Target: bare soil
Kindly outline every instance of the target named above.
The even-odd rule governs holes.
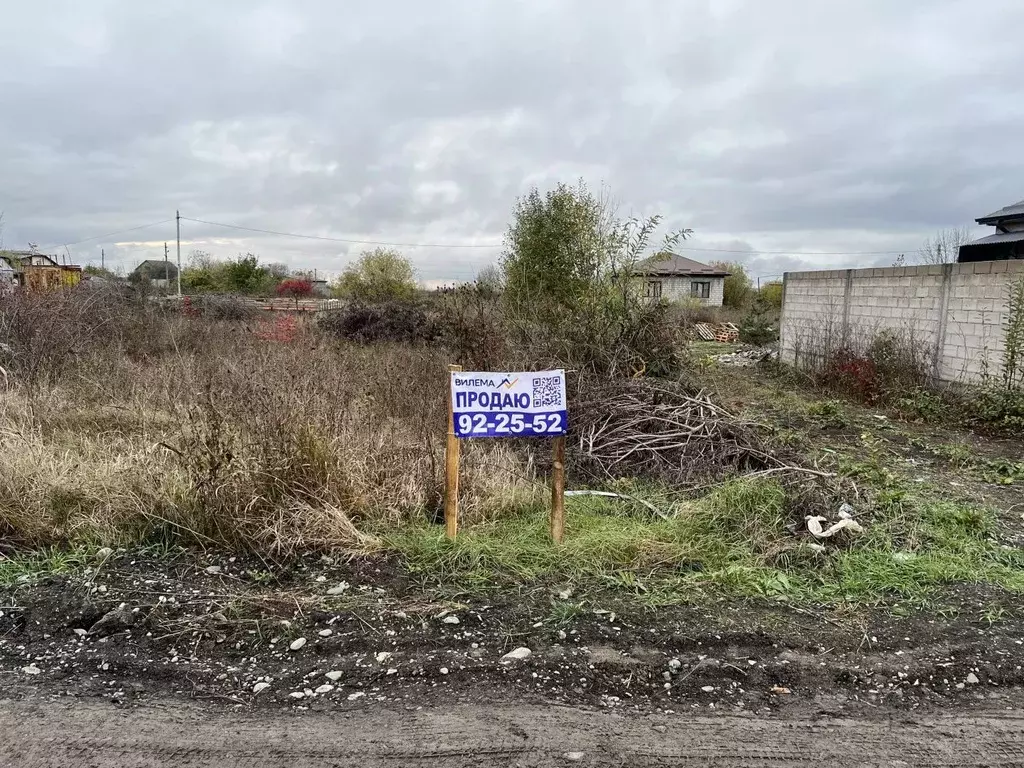
[[[646,608],[634,595],[612,592],[567,597],[557,584],[441,598],[434,589],[423,589],[395,559],[377,557],[340,564],[313,557],[297,563],[273,585],[264,584],[255,563],[216,557],[202,560],[183,550],[162,560],[122,553],[87,575],[55,577],[0,593],[0,698],[39,695],[107,700],[124,708],[156,698],[196,699],[244,710],[353,710],[369,704],[395,706],[463,703],[554,703],[638,712],[802,712],[828,715],[871,714],[878,706],[903,710],[1017,706],[1024,681],[1024,626],[1010,596],[965,587],[950,596],[941,617],[932,611],[897,617],[881,610],[817,611],[764,600]],[[530,659],[509,663],[502,656],[515,648],[530,648]]]

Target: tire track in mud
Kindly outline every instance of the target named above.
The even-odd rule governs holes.
[[[529,703],[521,706],[463,706],[412,711],[372,708],[339,714],[229,711],[167,702],[127,710],[91,700],[0,700],[0,767],[26,768],[151,766],[241,768],[321,766],[553,766],[570,764],[596,766],[717,766],[728,768],[777,765],[792,768],[863,766],[959,768],[1024,766],[1024,717],[1005,713],[900,717],[816,719],[665,715],[647,717]],[[582,753],[582,758],[570,762],[567,753]]]

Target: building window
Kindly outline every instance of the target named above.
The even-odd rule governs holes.
[[[646,297],[654,299],[660,299],[662,296],[662,285],[661,281],[649,281],[646,285]]]
[[[710,298],[711,284],[709,281],[693,281],[691,284],[690,295],[694,298],[706,299]]]

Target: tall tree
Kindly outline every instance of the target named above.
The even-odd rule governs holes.
[[[940,230],[933,236],[925,241],[918,253],[920,264],[936,264],[953,263],[957,261],[960,246],[970,242],[972,238],[968,227],[963,226]]]
[[[345,269],[332,286],[335,295],[360,301],[373,302],[408,299],[414,297],[417,287],[414,270],[410,261],[396,250],[380,247],[364,252],[356,262]]]
[[[747,304],[752,292],[752,282],[743,265],[736,262],[716,262],[712,265],[724,271],[729,272],[729,276],[724,279],[723,294],[723,306],[735,308],[741,308]]]

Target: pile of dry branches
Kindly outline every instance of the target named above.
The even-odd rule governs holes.
[[[594,380],[580,383],[581,396],[571,407],[574,469],[597,481],[625,477],[649,477],[675,485],[686,485],[718,480],[739,474],[808,471],[797,466],[792,455],[771,445],[765,428],[733,414],[712,400],[708,393],[663,380],[640,379],[624,380]]]

